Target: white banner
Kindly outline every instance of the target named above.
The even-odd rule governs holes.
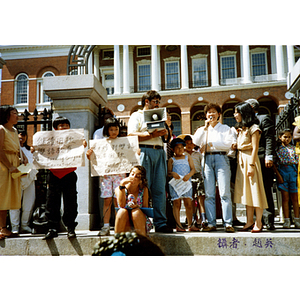
[[[66,130],[44,131],[38,132],[34,134],[33,139],[33,147],[35,148],[35,152],[33,154],[33,164],[36,169],[50,169],[78,167],[81,167],[85,165],[84,152],[83,139],[84,141],[84,129],[68,129]]]
[[[116,174],[129,173],[132,167],[136,165],[140,165],[140,158],[136,151],[139,149],[138,142],[138,136],[129,136],[127,137],[122,137],[114,139],[108,139],[90,140],[90,147],[94,152],[90,159],[91,165],[91,176],[99,176],[112,174]]]

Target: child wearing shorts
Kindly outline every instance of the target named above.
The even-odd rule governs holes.
[[[292,139],[292,131],[289,129],[285,129],[279,132],[279,145],[276,151],[278,159],[278,170],[283,179],[283,183],[278,185],[279,190],[281,191],[283,208],[284,220],[283,228],[290,228],[291,224],[289,213],[289,199],[291,199],[293,207],[294,213],[294,222],[296,228],[300,228],[299,209],[298,200],[297,177],[297,169],[299,158],[296,152],[295,146],[291,145],[290,143]]]
[[[106,236],[110,235],[110,224],[109,222],[111,214],[111,205],[114,198],[114,204],[117,208],[117,200],[114,194],[114,190],[120,185],[120,181],[126,177],[125,173],[122,174],[118,174],[106,175],[100,176],[101,198],[104,198],[103,217],[104,221],[104,225],[101,229],[98,234],[100,236]],[[118,138],[120,129],[120,125],[117,119],[111,117],[106,120],[104,125],[103,132],[103,136],[109,139],[114,139]],[[88,159],[92,156],[93,150],[89,149],[86,154]]]

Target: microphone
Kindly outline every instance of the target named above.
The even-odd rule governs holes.
[[[211,115],[209,119],[211,121],[213,118]]]

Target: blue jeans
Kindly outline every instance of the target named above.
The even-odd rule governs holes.
[[[165,150],[161,149],[157,149],[145,148],[141,147],[140,163],[146,170],[146,174],[148,182],[148,185],[152,198],[153,211],[154,217],[153,219],[155,228],[159,228],[166,225],[167,218],[166,217],[166,180],[167,170]]]
[[[216,180],[217,182],[221,201],[223,220],[224,225],[232,225],[232,206],[230,188],[230,181],[231,175],[229,159],[226,155],[218,154],[212,155],[206,155],[205,158],[204,175],[205,197],[205,207],[207,219],[209,225],[216,226],[216,205],[215,201],[216,189]]]

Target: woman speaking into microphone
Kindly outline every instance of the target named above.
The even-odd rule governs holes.
[[[219,120],[221,113],[221,109],[219,105],[212,103],[206,105],[204,110],[206,117],[205,126],[198,128],[194,135],[193,140],[194,144],[200,147],[201,151],[204,155],[204,164],[203,168],[205,192],[205,209],[208,222],[208,226],[202,230],[205,231],[216,231],[216,205],[215,201],[216,191],[216,186],[215,182],[217,181],[221,202],[224,227],[226,232],[234,232],[234,228],[232,226],[232,205],[230,189],[230,164],[227,154],[231,147],[236,141],[236,140],[230,127],[219,122]]]

